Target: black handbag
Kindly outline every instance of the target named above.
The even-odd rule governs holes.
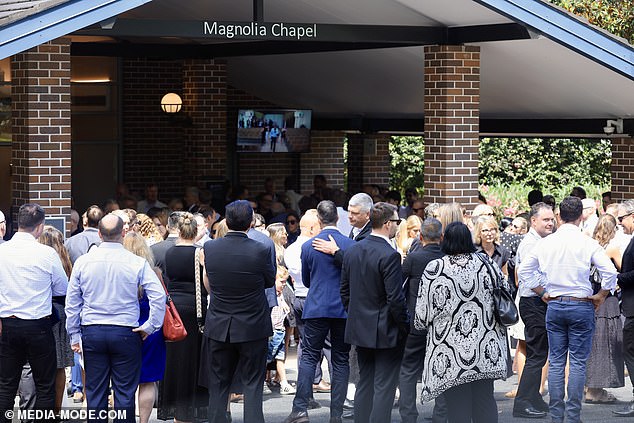
[[[509,327],[515,324],[519,321],[519,313],[511,293],[507,285],[501,279],[501,275],[492,268],[492,262],[490,258],[476,253],[480,259],[484,263],[491,278],[493,290],[493,297],[494,315],[498,323],[505,327]]]

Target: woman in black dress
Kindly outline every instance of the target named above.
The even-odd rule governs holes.
[[[158,418],[162,420],[174,419],[175,422],[193,422],[207,419],[208,394],[206,389],[198,385],[200,353],[202,335],[199,330],[196,314],[195,257],[197,250],[193,244],[197,231],[196,221],[192,214],[184,212],[179,221],[179,237],[175,246],[168,250],[165,257],[166,279],[168,290],[186,328],[187,336],[184,340],[167,344],[167,355],[165,376],[160,388]],[[203,320],[207,309],[207,291],[200,279]]]

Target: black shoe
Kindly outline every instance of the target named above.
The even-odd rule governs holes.
[[[354,409],[344,409],[342,416],[342,419],[353,419],[354,417]]]
[[[309,419],[307,411],[294,411],[289,414],[289,415],[284,421],[283,423],[308,423]]]
[[[547,414],[546,412],[540,411],[531,406],[524,409],[518,410],[513,410],[513,417],[522,418],[542,418],[546,416]]]
[[[317,409],[321,408],[321,404],[313,398],[310,398],[308,404],[308,409]]]
[[[537,410],[539,411],[548,413],[550,411],[548,403],[547,403],[543,400],[536,400],[538,401],[533,401],[533,407]]]
[[[629,405],[624,408],[620,410],[613,410],[612,412],[615,416],[622,417],[634,417],[634,402],[631,402]]]
[[[344,410],[348,409],[349,410],[353,410],[354,408],[354,401],[350,400],[346,398],[343,405]]]

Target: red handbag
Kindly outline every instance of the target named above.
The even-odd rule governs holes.
[[[187,332],[179,314],[166,288],[160,271],[158,271],[157,275],[166,293],[166,310],[163,325],[163,334],[166,342],[173,342],[180,341],[186,338]]]

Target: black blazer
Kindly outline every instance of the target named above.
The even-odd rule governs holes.
[[[350,247],[345,251],[342,275],[341,294],[343,303],[348,312],[348,318],[345,331],[345,342],[361,347],[378,349],[396,347],[402,336],[407,333],[409,322],[402,286],[401,256],[393,247],[382,238],[375,236],[370,236]]]
[[[370,221],[368,221],[357,236],[353,238],[353,234],[352,229],[348,237],[353,240],[358,242],[366,238],[371,234],[372,230]],[[336,266],[341,267],[343,266],[343,261],[344,253],[341,248],[335,252],[334,256],[334,262]]]
[[[624,252],[622,259],[621,272],[617,277],[617,282],[621,289],[622,312],[625,317],[634,317],[634,238],[633,238]]]
[[[151,246],[150,248],[153,254],[155,261],[155,265],[160,268],[165,277],[166,272],[165,265],[165,257],[167,250],[174,246],[178,237],[169,237],[163,241],[162,241]]]
[[[210,301],[206,318],[204,335],[216,341],[236,343],[252,341],[268,337],[273,334],[269,307],[264,290],[275,285],[276,266],[271,261],[270,251],[264,244],[248,238],[246,234],[239,232],[229,232],[225,237],[208,242],[204,244],[205,264],[210,286]]]
[[[403,272],[404,288],[410,319],[410,333],[422,335],[427,332],[415,329],[413,316],[415,315],[415,308],[419,290],[421,277],[428,263],[433,260],[443,257],[445,255],[441,250],[439,244],[430,244],[423,246],[419,244],[418,248],[408,254],[403,263]]]

